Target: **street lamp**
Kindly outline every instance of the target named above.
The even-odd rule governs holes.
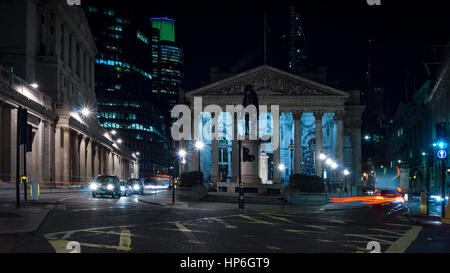
[[[204,148],[205,144],[201,141],[197,141],[195,145],[196,148],[198,152],[198,162],[199,172],[201,172],[201,157],[200,159],[201,155],[201,150]]]
[[[81,111],[82,116],[87,117],[89,117],[91,114],[92,113],[90,109],[88,108],[82,108]]]
[[[180,150],[178,153],[180,157],[184,158],[186,155],[186,151],[184,150]]]
[[[118,144],[121,144],[123,142],[121,141],[123,140],[119,139],[117,141]]]
[[[350,175],[350,173],[346,168],[343,172],[344,176],[346,176]]]
[[[329,166],[330,166],[334,163],[333,162],[331,159],[327,159],[325,163]]]
[[[293,153],[295,149],[295,146],[292,139],[291,142],[289,146],[288,147],[290,151],[291,159],[291,175],[293,174],[293,170],[294,168],[293,163],[294,165],[293,158]]]
[[[31,87],[35,89],[36,89],[40,86],[36,83],[33,83],[29,85],[31,86]]]
[[[117,133],[117,131],[116,130],[112,130],[111,133],[114,137]]]
[[[319,159],[322,160],[326,160],[327,158],[325,154],[321,153],[319,156]]]

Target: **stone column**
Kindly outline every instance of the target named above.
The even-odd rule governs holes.
[[[195,147],[195,145],[198,139],[194,139],[195,134],[195,130],[198,130],[198,126],[195,124],[195,120],[194,111],[192,111],[192,120],[191,124],[192,128],[192,141],[191,145],[192,149],[191,158],[192,162],[191,163],[193,172],[194,171],[198,171],[199,169],[199,153]]]
[[[73,182],[79,182],[80,180],[80,165],[79,148],[80,150],[79,141],[79,136],[77,132],[72,132],[71,136],[72,148],[71,146],[72,162],[71,167],[72,171],[71,180]]]
[[[345,112],[343,111],[337,111],[335,114],[335,118],[337,125],[337,138],[336,153],[336,157],[338,164],[344,165],[344,120]]]
[[[316,147],[315,156],[316,174],[321,177],[323,177],[323,163],[320,159],[319,157],[320,155],[323,151],[323,138],[322,125],[322,121],[324,113],[323,111],[318,111],[313,113],[316,120]]]
[[[295,134],[295,139],[294,143],[295,147],[294,154],[294,173],[296,174],[300,174],[302,170],[302,126],[301,121],[303,114],[303,112],[299,111],[293,113],[294,122],[295,122],[294,126]]]
[[[232,146],[232,161],[231,159],[232,165],[232,175],[231,182],[238,183],[239,154],[238,135],[237,114],[233,113],[232,120],[232,126],[233,130],[232,135],[233,135]]]
[[[80,181],[82,182],[86,182],[88,181],[86,177],[87,177],[86,168],[86,140],[85,136],[81,135],[79,140],[80,144]]]
[[[63,169],[62,174],[63,172],[63,177],[62,182],[70,182],[71,180],[71,146],[70,129],[68,128],[61,128],[63,135]]]
[[[63,133],[62,129],[58,127],[57,129],[56,127],[55,138],[55,181],[59,182],[63,181],[64,177],[63,172],[64,167],[63,166],[64,159],[63,146]]]
[[[218,141],[217,139],[213,139],[212,141],[212,145],[211,162],[212,163],[211,170],[211,180],[214,182],[218,182],[220,181],[219,174],[219,160]]]
[[[94,177],[93,166],[93,160],[92,147],[92,143],[91,139],[87,138],[85,139],[86,145],[86,175],[88,179],[90,179]]]
[[[93,149],[94,155],[93,160],[94,160],[93,164],[94,168],[94,177],[97,177],[99,174],[99,168],[100,164],[99,157],[99,145],[97,143],[93,143],[94,147]]]
[[[278,135],[279,142],[279,146],[278,147],[274,147],[273,156],[273,182],[276,183],[282,183],[280,169],[279,171],[279,166],[281,162],[281,158],[280,154],[281,148],[281,144],[280,131],[281,121],[279,126],[273,126],[273,136]],[[282,112],[279,112],[280,116],[282,115]],[[275,120],[274,116],[272,120]]]

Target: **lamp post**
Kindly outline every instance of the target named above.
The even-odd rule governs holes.
[[[198,166],[199,164],[198,168],[200,174],[201,171],[201,151],[202,151],[204,147],[204,143],[201,141],[197,141],[195,144],[195,148],[197,149],[198,153]]]
[[[280,172],[280,178],[283,171],[284,172],[286,168],[286,167],[282,162],[278,167],[278,168]],[[284,182],[283,180],[282,183]]]
[[[293,140],[291,140],[290,145],[288,147],[290,151],[291,161],[291,171],[290,173],[292,176],[294,167],[293,157],[293,153],[295,149],[295,144],[294,146]]]

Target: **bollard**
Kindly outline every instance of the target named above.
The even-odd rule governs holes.
[[[425,192],[421,192],[420,199],[420,214],[422,215],[426,215],[427,213],[427,194]]]
[[[31,188],[30,190],[32,198],[31,199],[35,201],[39,200],[40,191],[40,187],[38,182],[32,182],[31,184]]]

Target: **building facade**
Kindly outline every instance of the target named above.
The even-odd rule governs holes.
[[[101,126],[114,134],[114,139],[120,139],[127,148],[139,154],[140,173],[142,177],[148,177],[159,171],[167,169],[169,163],[167,155],[168,147],[166,118],[164,116],[166,109],[160,102],[159,94],[152,93],[152,28],[146,19],[133,16],[133,9],[120,8],[124,5],[98,1],[87,1],[84,6],[91,29],[99,52],[96,56],[96,80],[95,84],[98,103],[98,119]]]
[[[273,127],[273,122],[268,121],[269,127],[265,133],[272,137],[278,133],[280,141],[279,149],[269,143],[262,145],[256,156],[257,160],[262,156],[268,155],[268,183],[288,183],[290,175],[296,173],[315,174],[326,177],[337,174],[319,158],[322,153],[336,161],[341,169],[348,169],[351,173],[355,182],[359,180],[361,171],[361,117],[364,107],[360,105],[359,91],[347,93],[284,71],[265,65],[233,76],[186,93],[186,100],[194,112],[194,98],[202,98],[203,107],[210,105],[217,105],[224,109],[229,105],[241,105],[243,100],[244,87],[249,84],[258,95],[259,105],[279,106],[280,128]],[[211,115],[202,111],[198,127],[200,140],[204,140],[206,146],[200,153],[192,146],[196,140],[182,140],[179,146],[187,151],[187,166],[180,166],[181,169],[199,170],[199,163],[206,179],[221,183],[238,183],[238,141],[228,138],[234,134],[229,131],[231,127],[233,132],[242,131],[242,124],[238,125],[236,114],[232,117],[230,113],[223,113],[219,118],[219,124],[223,124],[222,128],[227,128],[225,132],[219,131],[226,136],[224,140],[208,140],[205,134],[211,134]],[[269,120],[274,121],[273,113],[267,113]],[[258,169],[263,166],[258,162]]]
[[[34,1],[21,0],[17,1],[0,1],[0,34],[2,38],[0,45],[1,81],[0,85],[1,129],[0,144],[1,150],[1,179],[6,182],[13,182],[16,170],[17,107],[22,107],[28,110],[28,124],[33,125],[33,151],[26,154],[29,181],[63,183],[87,182],[98,175],[107,174],[117,175],[122,179],[138,176],[137,160],[133,153],[118,143],[113,141],[107,131],[100,127],[95,114],[97,110],[95,92],[95,57],[97,50],[84,13],[81,8],[69,5],[64,0],[46,0]]]
[[[400,184],[399,181],[392,182],[392,177],[396,176],[398,169],[402,171],[405,180],[404,189],[414,193],[427,192],[435,195],[442,194],[443,183],[446,187],[448,192],[447,174],[448,166],[447,160],[442,161],[436,156],[439,148],[435,143],[442,142],[449,142],[449,130],[450,112],[448,106],[450,99],[450,76],[449,67],[450,61],[449,46],[447,46],[440,65],[431,79],[427,81],[416,93],[411,101],[400,105],[395,115],[388,125],[386,131],[386,139],[383,151],[385,155],[384,168],[380,170],[380,166],[377,167],[377,180],[382,182],[381,176],[386,173],[386,179],[391,181],[385,185],[392,187]],[[439,136],[437,130],[439,124],[443,124],[447,129],[443,136]]]

